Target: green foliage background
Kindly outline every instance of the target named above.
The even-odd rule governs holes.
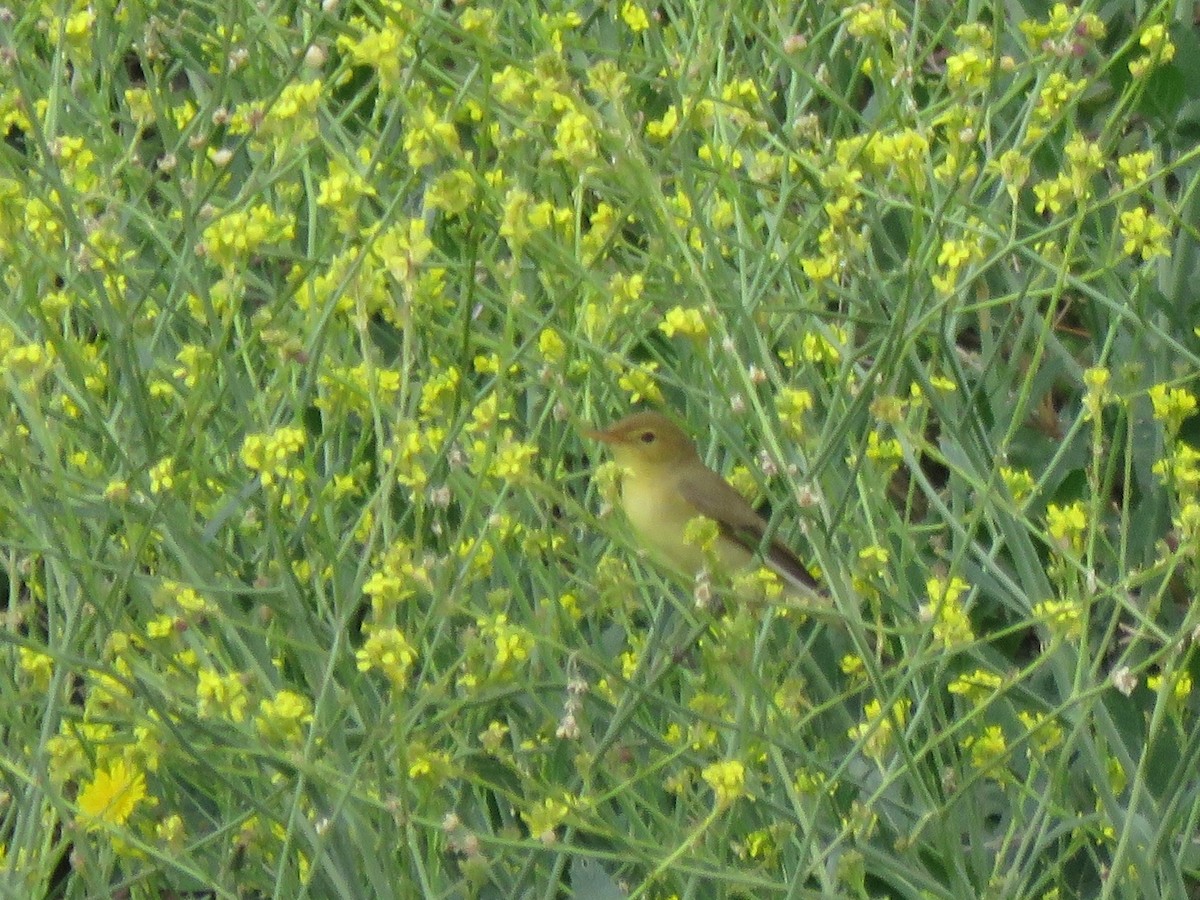
[[[76,2],[48,0],[0,9],[0,241],[6,297],[0,310],[0,536],[5,594],[0,830],[6,896],[159,896],[202,888],[219,897],[954,897],[1197,896],[1200,741],[1194,692],[1200,460],[1194,445],[1200,48],[1193,4],[983,2],[551,4]],[[828,583],[833,608],[807,617],[760,584],[756,596],[705,604],[638,555],[613,504],[612,472],[578,431],[642,404],[669,406],[715,466],[762,504]]]

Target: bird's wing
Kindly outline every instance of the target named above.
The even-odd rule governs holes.
[[[821,586],[791,550],[777,539],[773,539],[768,547],[762,549],[762,543],[768,527],[766,522],[735,489],[716,473],[708,472],[701,473],[685,472],[679,476],[678,487],[681,494],[700,514],[715,521],[723,535],[746,548],[750,553],[755,554],[764,549],[764,561],[768,567],[786,582],[803,590],[823,593]],[[715,476],[706,479],[705,474]]]

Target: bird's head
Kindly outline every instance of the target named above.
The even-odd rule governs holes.
[[[588,437],[602,442],[610,446],[618,464],[635,470],[678,465],[696,458],[697,454],[694,444],[683,431],[663,415],[653,412],[640,412],[629,415],[603,430],[585,430],[584,434]]]

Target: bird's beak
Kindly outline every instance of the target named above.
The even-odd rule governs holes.
[[[601,430],[589,428],[584,428],[580,431],[586,438],[608,444],[616,443],[619,439],[608,430]]]

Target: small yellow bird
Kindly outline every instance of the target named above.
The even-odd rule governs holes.
[[[637,412],[602,430],[585,429],[584,434],[611,447],[616,463],[624,469],[621,487],[621,504],[638,537],[653,552],[682,574],[692,578],[704,568],[707,560],[701,547],[684,539],[687,522],[701,515],[715,521],[719,531],[715,549],[719,565],[731,572],[746,566],[761,550],[764,564],[788,585],[806,595],[825,595],[820,585],[788,547],[774,538],[764,547],[768,524],[723,477],[705,465],[690,438],[665,416],[654,412]]]

